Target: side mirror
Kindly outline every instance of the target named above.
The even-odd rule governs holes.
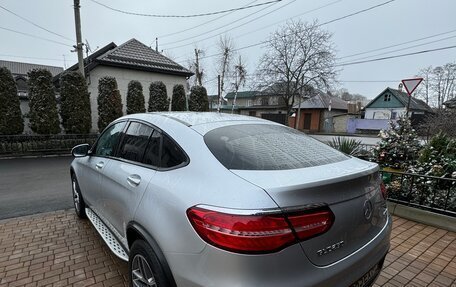
[[[87,156],[90,148],[89,144],[81,144],[74,147],[71,152],[72,155],[77,158],[78,157],[83,157]]]

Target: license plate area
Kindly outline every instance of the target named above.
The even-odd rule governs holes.
[[[350,287],[365,287],[372,286],[374,282],[381,270],[383,264],[383,260],[382,260],[375,265],[359,279],[357,281],[350,285]]]

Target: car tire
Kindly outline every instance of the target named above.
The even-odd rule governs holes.
[[[78,182],[75,175],[73,174],[71,175],[72,185],[72,191],[73,201],[75,209],[75,211],[78,216],[78,217],[82,219],[87,218],[85,210],[86,206],[81,193]]]
[[[137,286],[164,287],[169,287],[170,285],[167,280],[162,267],[153,249],[143,240],[135,240],[130,250],[129,261],[129,286],[133,287]]]

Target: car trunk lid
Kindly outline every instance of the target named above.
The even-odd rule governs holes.
[[[311,208],[316,206],[327,205],[334,214],[334,222],[331,228],[325,233],[310,239],[300,242],[301,247],[310,261],[318,266],[325,266],[338,261],[355,252],[364,246],[382,230],[387,221],[386,210],[386,204],[380,191],[380,180],[377,165],[353,158],[336,163],[299,169],[266,171],[241,170],[231,170],[235,174],[264,189],[283,211],[287,212],[291,210]]]

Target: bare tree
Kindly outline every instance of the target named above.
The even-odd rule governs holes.
[[[455,84],[456,84],[456,63],[448,63],[443,66],[439,66],[433,69],[433,73],[432,82],[432,87],[437,98],[437,108],[440,109],[442,108],[443,102],[455,96],[456,88]]]
[[[272,34],[267,43],[267,52],[261,57],[257,75],[260,75],[260,88],[267,88],[269,92],[282,97],[289,115],[295,102],[295,97],[301,95],[301,89],[306,86],[312,86],[316,88],[323,87],[327,89],[332,83],[336,75],[335,66],[335,53],[332,41],[332,35],[327,31],[321,29],[316,21],[311,23],[299,21],[291,21]]]
[[[201,61],[201,57],[203,57],[205,53],[204,50],[200,49],[197,47],[195,47],[194,52],[194,59],[192,59],[188,60],[188,64],[189,68],[193,73],[194,71],[194,85],[198,86],[202,86],[203,79],[205,75],[204,70],[202,67]]]
[[[220,87],[221,97],[223,97],[225,90],[225,81],[230,71],[230,66],[234,51],[234,46],[233,42],[229,36],[223,35],[225,36],[220,36],[217,46],[220,55],[217,60],[218,64],[217,71],[220,76]],[[221,102],[221,99],[219,99],[219,106]]]
[[[442,109],[443,102],[456,96],[456,63],[448,63],[444,65],[435,67],[429,66],[420,70],[421,71],[417,74],[424,79],[423,82],[414,93],[415,97],[423,99],[428,104],[439,109]]]
[[[433,68],[431,65],[420,70],[417,76],[423,78],[423,83],[418,86],[414,93],[414,97],[424,100],[429,106],[430,102],[430,98],[429,96],[430,90],[430,82],[432,74]]]
[[[234,88],[235,92],[234,98],[232,106],[232,113],[234,113],[234,107],[236,103],[237,95],[239,88],[245,85],[247,73],[245,63],[242,62],[242,58],[239,54],[238,62],[235,64],[234,69],[233,75],[234,81],[232,84]]]

